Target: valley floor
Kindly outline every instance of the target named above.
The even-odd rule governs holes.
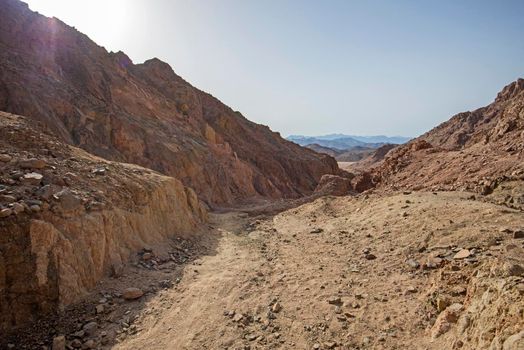
[[[166,278],[177,279],[175,284],[149,293],[137,301],[126,301],[116,297],[104,311],[78,323],[77,327],[90,320],[96,322],[96,330],[89,336],[104,348],[125,349],[456,349],[522,349],[524,345],[524,253],[523,238],[524,218],[522,212],[502,206],[476,200],[467,193],[415,192],[387,196],[325,197],[275,215],[250,215],[243,211],[211,214],[211,236],[206,253],[174,272],[165,272]],[[99,289],[108,290],[123,283],[138,285],[147,291],[148,285],[156,285],[164,272],[136,267],[118,281],[103,283]]]

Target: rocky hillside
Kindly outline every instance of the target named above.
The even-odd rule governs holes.
[[[416,139],[391,151],[380,165],[372,171],[373,182],[387,188],[393,188],[471,190],[485,194],[491,193],[500,183],[512,180],[521,180],[524,176],[524,79],[520,79],[507,86],[499,93],[494,102],[487,106],[474,111],[461,113]],[[515,199],[524,203],[524,197]]]
[[[17,0],[0,0],[0,110],[26,116],[41,122],[64,141],[107,159],[138,164],[177,178],[192,188],[209,204],[228,204],[255,197],[295,197],[311,192],[323,174],[339,172],[334,159],[305,149],[283,139],[267,127],[251,122],[210,95],[195,88],[176,74],[169,65],[157,59],[152,59],[140,64],[134,64],[123,52],[109,53],[86,36],[56,19],[47,18],[31,11],[25,4]]]
[[[0,112],[0,333],[13,329],[39,316],[80,300],[102,277],[118,276],[129,259],[145,247],[157,247],[160,253],[170,238],[191,236],[205,219],[206,214],[194,191],[175,179],[135,165],[112,162],[93,156],[82,150],[65,144],[58,139],[47,134],[25,118]]]

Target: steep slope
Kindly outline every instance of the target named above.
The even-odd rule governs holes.
[[[423,188],[440,189],[466,189],[486,194],[490,193],[502,182],[510,180],[521,180],[524,176],[524,79],[519,79],[504,88],[498,95],[494,102],[487,106],[474,111],[461,113],[416,139],[391,151],[380,165],[372,171],[373,182],[387,188],[406,188],[419,189]],[[524,202],[524,198],[518,198]]]
[[[169,238],[191,235],[207,217],[193,190],[184,186],[178,180],[135,165],[112,162],[93,156],[82,150],[65,144],[44,132],[22,117],[0,112],[0,332],[13,329],[47,312],[54,312],[61,306],[76,302],[102,278],[111,274],[117,275],[129,258],[142,248],[158,245],[165,246]]]
[[[16,0],[0,0],[0,110],[27,116],[42,122],[63,140],[107,159],[135,163],[178,178],[186,185],[194,188],[200,197],[210,204],[225,204],[256,197],[294,197],[311,192],[323,174],[339,172],[334,159],[305,149],[283,139],[267,127],[251,122],[210,95],[195,88],[174,73],[170,66],[156,58],[136,65],[122,52],[109,53],[86,36],[56,19],[47,18],[29,10],[25,4]]]

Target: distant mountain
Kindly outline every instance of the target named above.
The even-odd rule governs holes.
[[[356,147],[377,148],[387,144],[403,144],[411,139],[407,137],[395,136],[390,137],[381,135],[371,136],[358,136],[339,134],[328,134],[330,135],[316,136],[290,135],[287,139],[300,145],[305,146],[313,144],[334,149],[343,150],[349,150]]]

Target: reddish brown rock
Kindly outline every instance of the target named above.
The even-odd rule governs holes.
[[[335,174],[339,171],[335,160],[327,155],[321,155],[285,140],[266,126],[253,123],[212,96],[192,86],[175,73],[169,65],[155,58],[136,65],[122,52],[109,53],[86,36],[56,19],[48,18],[30,11],[26,5],[16,0],[0,0],[0,46],[10,48],[1,52],[0,60],[0,110],[27,116],[42,123],[66,142],[108,159],[138,164],[177,178],[196,191],[201,198],[210,204],[224,204],[255,197],[292,198],[311,193],[323,174]]]
[[[372,171],[381,188],[399,189],[404,188],[419,189],[466,190],[478,192],[484,195],[491,194],[503,181],[521,181],[524,174],[524,111],[524,79],[520,79],[505,87],[498,95],[494,102],[487,106],[471,112],[460,113],[416,139],[389,152],[383,162]]]
[[[341,196],[350,194],[353,190],[350,178],[334,175],[323,175],[320,181],[315,190],[316,194],[330,195]]]

